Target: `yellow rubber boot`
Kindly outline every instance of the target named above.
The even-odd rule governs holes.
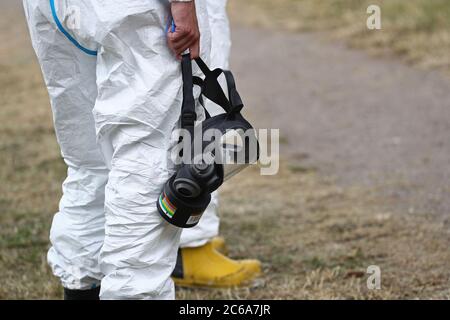
[[[211,241],[211,243],[214,249],[223,254],[227,256],[229,252],[228,248],[223,237],[217,236],[219,237],[214,237]]]
[[[219,236],[215,237],[211,240],[211,243],[214,249],[220,253],[228,257],[229,251],[224,238]],[[255,268],[256,265],[259,265],[259,270],[260,268],[260,263],[258,260],[250,259],[245,259],[241,260],[234,260],[240,263],[246,264],[248,268]]]
[[[176,285],[188,287],[208,287],[223,288],[247,285],[257,276],[261,273],[261,265],[259,261],[255,260],[244,260],[240,261],[232,260],[216,250],[214,246],[214,240],[202,246],[194,248],[184,248],[180,249],[177,264],[172,277]]]

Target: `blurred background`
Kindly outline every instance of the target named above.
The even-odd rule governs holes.
[[[274,176],[260,176],[258,167],[251,168],[226,184],[222,191],[222,233],[227,239],[233,257],[255,257],[263,262],[264,276],[254,287],[231,290],[178,290],[178,298],[301,299],[371,299],[450,298],[450,2],[446,0],[230,0],[229,7],[233,36],[232,67],[247,108],[247,115],[259,128],[280,128],[281,136],[280,173]],[[61,288],[47,266],[48,234],[52,216],[56,211],[66,170],[56,143],[48,98],[27,32],[21,2],[17,0],[1,0],[0,7],[0,282],[0,299],[61,299]],[[368,7],[372,3],[381,7],[382,30],[369,30],[366,25]],[[367,267],[377,265],[381,271],[381,290],[370,290],[367,286]]]

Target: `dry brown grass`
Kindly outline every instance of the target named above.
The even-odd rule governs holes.
[[[374,191],[357,188],[343,189],[292,159],[283,163],[280,173],[272,177],[261,177],[256,167],[250,169],[225,186],[222,193],[223,197],[222,215],[223,219],[223,233],[230,242],[232,256],[241,257],[255,256],[263,261],[265,273],[260,284],[252,289],[207,291],[203,290],[181,290],[178,297],[185,298],[318,299],[374,299],[421,298],[450,298],[449,281],[450,272],[446,265],[450,255],[448,248],[449,235],[443,231],[443,226],[427,220],[426,216],[416,215],[408,216],[396,214],[387,210]],[[382,290],[368,290],[366,284],[367,277],[366,270],[369,265],[379,265],[382,273]]]
[[[292,31],[327,31],[328,35],[345,40],[349,45],[360,48],[364,48],[375,54],[395,54],[401,57],[407,62],[426,68],[436,68],[450,73],[450,3],[446,0],[327,0],[230,0],[232,16],[236,22]],[[366,10],[370,4],[380,5],[382,14],[382,30],[368,30],[366,26],[367,15]]]
[[[247,299],[272,298],[276,299],[319,298],[339,299],[344,298],[449,298],[449,234],[445,232],[443,226],[430,220],[424,215],[397,215],[383,207],[383,201],[371,190],[355,188],[343,189],[304,165],[299,159],[284,159],[279,176],[261,177],[257,167],[251,168],[224,187],[222,194],[222,234],[227,238],[233,257],[253,257],[261,259],[264,265],[264,274],[255,287],[231,290],[178,290],[178,297],[198,299],[235,298]],[[24,29],[21,25],[14,26],[12,31],[0,33],[0,42],[9,44],[0,50],[0,220],[0,299],[41,299],[61,297],[61,288],[46,264],[45,257],[48,246],[48,233],[52,215],[56,211],[60,192],[60,186],[66,170],[60,157],[53,131],[48,99]],[[370,265],[379,265],[382,272],[382,290],[367,291],[365,269]],[[4,15],[17,21],[17,10]],[[7,25],[9,19],[0,19],[0,27]]]

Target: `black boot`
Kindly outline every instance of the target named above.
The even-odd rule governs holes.
[[[92,289],[86,290],[72,290],[64,288],[64,300],[99,300],[100,287],[97,287]]]

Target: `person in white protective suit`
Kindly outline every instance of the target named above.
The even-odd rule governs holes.
[[[180,249],[176,267],[173,274],[173,278],[176,284],[182,286],[229,287],[247,283],[261,272],[260,262],[256,260],[233,260],[225,256],[228,251],[223,238],[219,237],[218,196],[218,192],[213,192],[211,203],[203,215],[198,225],[193,228],[183,230],[181,237]],[[211,69],[220,68],[228,70],[231,45],[230,28],[226,8],[228,0],[206,0],[211,36],[211,54],[210,65]],[[206,107],[211,114],[215,113],[215,105],[207,102]]]
[[[180,64],[176,57],[189,48],[193,58],[199,55],[205,60],[209,60],[211,39],[205,0],[187,1],[143,0],[23,0],[33,46],[36,52],[50,97],[56,134],[63,158],[68,167],[68,173],[63,185],[63,194],[50,231],[51,248],[48,253],[48,261],[55,275],[61,279],[66,299],[125,299],[174,299],[174,285],[171,275],[176,263],[181,230],[165,222],[157,213],[156,202],[164,184],[173,173],[169,150],[176,142],[171,139],[171,133],[179,124],[182,96],[182,89]],[[165,33],[171,15],[177,27],[175,32]],[[199,247],[202,243],[192,237],[192,244]],[[205,234],[206,242],[213,235]]]

